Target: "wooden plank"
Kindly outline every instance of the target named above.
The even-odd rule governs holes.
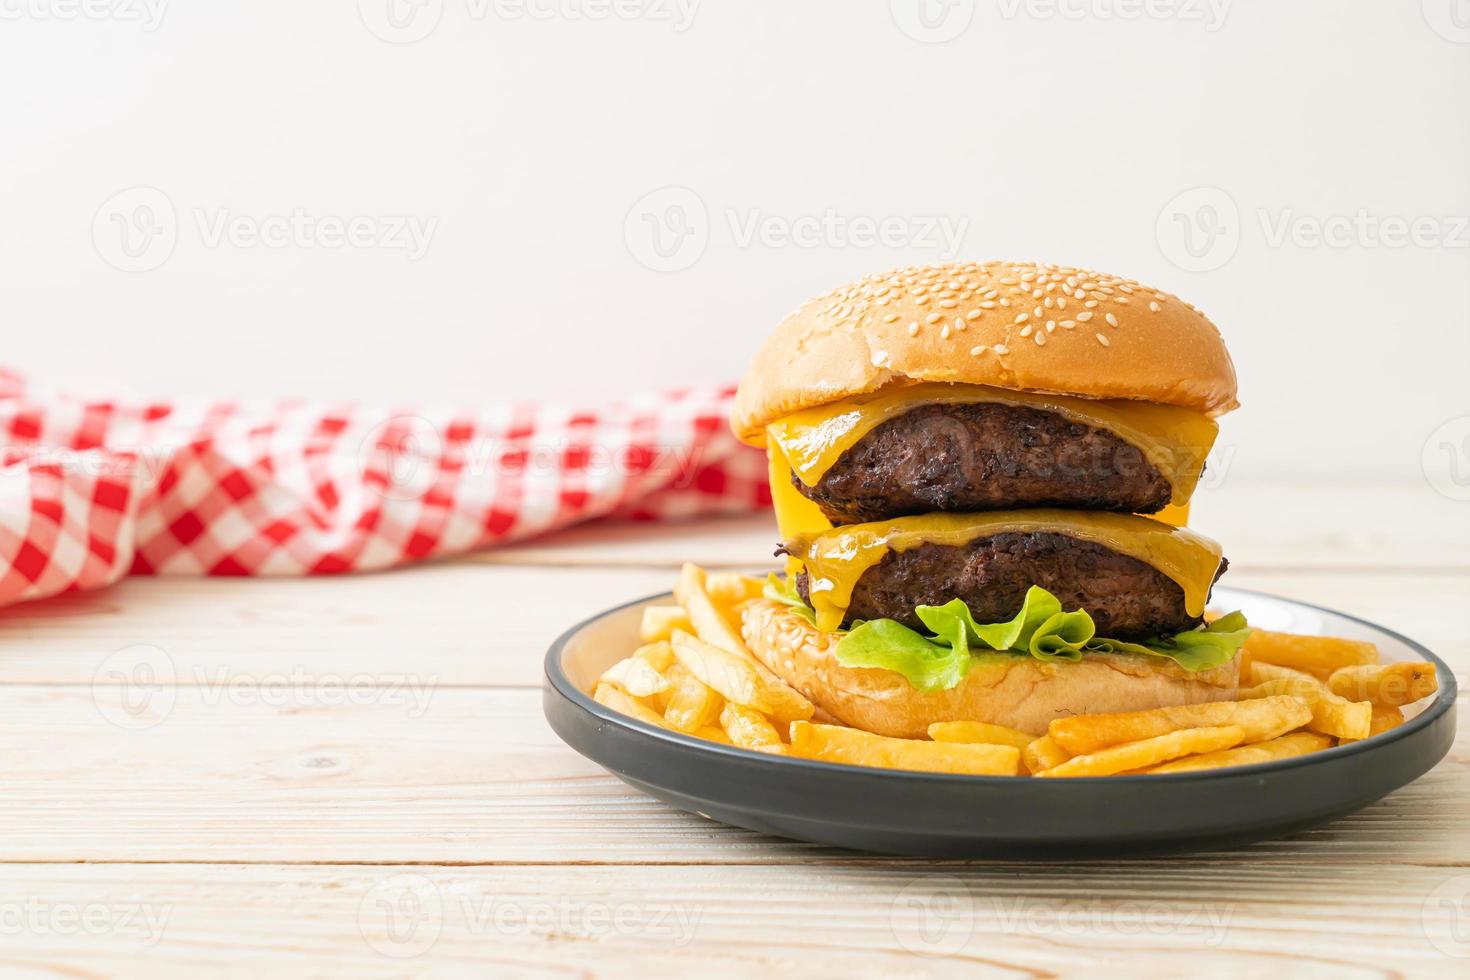
[[[566,628],[604,609],[672,587],[669,569],[505,568],[463,563],[439,563],[374,575],[297,579],[133,578],[101,592],[75,594],[13,607],[0,614],[0,683],[90,683],[99,666],[116,651],[139,644],[161,647],[175,665],[174,676],[179,684],[207,683],[220,675],[254,677],[306,674],[340,677],[399,674],[412,669],[436,675],[443,685],[490,684],[539,685],[546,647]]]
[[[7,776],[0,800],[0,861],[74,861],[776,863],[828,853],[833,861],[867,860],[771,839],[680,813],[632,790],[561,744],[542,719],[538,691],[449,689],[356,691],[186,687],[129,692],[145,711],[125,713],[113,687],[94,693],[84,687],[12,686],[0,689],[0,760]],[[1451,760],[1408,788],[1326,830],[1252,848],[1239,858],[1246,866],[1282,859],[1348,863],[1470,863],[1470,837],[1462,829],[1470,806],[1470,744],[1462,740]]]
[[[1464,875],[1441,867],[1343,867],[1279,863],[1263,868],[1239,861],[1203,867],[1188,862],[1106,863],[1091,865],[966,865],[613,868],[593,867],[404,868],[236,866],[7,866],[0,869],[9,921],[0,964],[25,975],[99,975],[120,969],[152,977],[194,977],[217,972],[335,976],[474,975],[636,977],[873,977],[1044,976],[1125,972],[1130,976],[1464,976],[1466,943],[1456,908],[1435,900],[1436,890],[1462,887]]]
[[[80,594],[15,607],[0,614],[0,683],[88,684],[110,654],[139,643],[165,649],[177,684],[200,685],[220,678],[396,676],[411,670],[436,676],[441,686],[541,684],[541,660],[549,644],[567,627],[607,607],[672,587],[673,568],[508,567],[469,563],[443,563],[378,575],[305,580],[132,578],[105,592]],[[1470,671],[1470,632],[1464,628],[1463,601],[1470,592],[1470,572],[1368,574],[1232,569],[1224,581],[1340,609],[1406,633]]]

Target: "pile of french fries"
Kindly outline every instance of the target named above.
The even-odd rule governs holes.
[[[602,674],[592,693],[596,702],[652,725],[759,752],[864,766],[976,775],[1028,775],[1046,778],[1191,772],[1278,760],[1368,738],[1404,723],[1403,708],[1437,692],[1435,666],[1427,662],[1381,664],[1376,646],[1360,641],[1253,630],[1242,652],[1238,700],[1055,719],[1041,737],[985,722],[960,720],[930,725],[927,739],[892,738],[849,727],[812,721],[818,710],[810,701],[755,659],[743,642],[739,628],[739,605],[762,594],[761,579],[684,565],[675,590],[678,605],[645,607],[640,629],[642,646]]]

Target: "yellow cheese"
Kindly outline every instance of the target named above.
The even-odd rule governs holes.
[[[922,544],[962,546],[976,539],[1004,532],[1052,532],[1091,542],[1148,564],[1178,584],[1184,592],[1186,610],[1192,617],[1201,615],[1223,552],[1216,542],[1185,529],[1135,515],[1053,509],[1037,509],[968,514],[930,514],[848,526],[812,533],[800,533],[786,538],[787,547],[810,575],[810,598],[820,628],[829,631],[839,628],[851,600],[852,591],[861,575],[891,550],[900,552]]]
[[[801,494],[792,483],[790,465],[779,446],[771,441],[767,446],[771,495],[779,532],[782,542],[790,541],[801,535],[815,535],[833,528],[832,524],[816,504]],[[786,564],[788,576],[800,571],[800,564],[794,557],[788,557]]]
[[[841,455],[881,423],[923,404],[996,403],[1050,411],[1078,424],[1105,430],[1139,449],[1171,485],[1173,505],[1187,505],[1218,432],[1218,424],[1205,414],[1183,408],[1139,401],[1091,399],[970,385],[927,383],[886,389],[795,413],[767,426],[768,444],[780,446],[795,473],[807,487],[816,484]]]

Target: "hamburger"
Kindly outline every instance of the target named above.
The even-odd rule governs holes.
[[[758,352],[736,395],[730,425],[741,440],[766,449],[786,575],[772,577],[764,596],[741,607],[741,637],[755,656],[837,721],[884,735],[921,738],[933,722],[975,719],[1042,735],[1051,719],[1072,714],[1140,709],[1234,698],[1246,625],[1237,613],[1204,622],[1211,587],[1228,565],[1217,543],[1186,528],[1188,505],[1218,431],[1216,416],[1237,407],[1235,370],[1218,330],[1198,309],[1176,297],[1118,276],[1048,263],[988,262],[916,266],[870,276],[805,303],[782,322]]]

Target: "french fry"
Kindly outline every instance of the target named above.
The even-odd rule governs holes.
[[[706,580],[706,591],[717,607],[730,609],[742,602],[761,596],[765,585],[763,580],[750,576],[732,572],[707,573]]]
[[[679,630],[674,634],[673,647],[676,658],[689,672],[728,700],[763,712],[782,724],[811,718],[815,707],[804,697],[762,666],[753,663]]]
[[[1396,706],[1389,706],[1374,704],[1372,708],[1372,717],[1369,730],[1369,737],[1383,733],[1403,724],[1405,720],[1402,709]],[[1338,738],[1338,744],[1347,744],[1361,740],[1352,738]]]
[[[668,679],[651,666],[648,661],[635,655],[618,662],[607,669],[600,677],[600,682],[615,685],[631,696],[639,698],[651,697],[667,690],[672,686]]]
[[[1220,751],[1237,745],[1245,739],[1245,732],[1240,726],[1229,725],[1178,730],[1143,740],[1111,746],[1089,754],[1079,755],[1059,765],[1034,773],[1039,778],[1114,775],[1125,771],[1149,768],[1163,762],[1189,755]]]
[[[664,719],[668,726],[687,733],[693,733],[704,727],[716,725],[723,703],[722,697],[686,668],[679,673],[677,682],[668,700],[664,713]]]
[[[1022,751],[1022,758],[1027,770],[1034,775],[1068,761],[1072,757],[1047,735],[1032,740]]]
[[[1260,661],[1253,661],[1251,667],[1254,686],[1239,693],[1242,698],[1256,698],[1286,694],[1304,699],[1310,704],[1312,717],[1307,726],[1314,731],[1342,738],[1360,739],[1367,737],[1371,725],[1372,707],[1369,702],[1351,702],[1331,692],[1322,681],[1311,675],[1295,669]]]
[[[1298,697],[1280,695],[1248,700],[1212,702],[1159,708],[1141,711],[1083,715],[1054,719],[1050,722],[1048,734],[1057,745],[1074,756],[1096,752],[1109,746],[1138,741],[1186,729],[1228,726],[1238,726],[1244,731],[1244,741],[1257,742],[1272,739],[1307,724],[1313,718],[1310,703]]]
[[[1295,732],[1277,738],[1215,752],[1191,756],[1157,766],[1146,771],[1153,774],[1199,771],[1260,763],[1302,755],[1329,747],[1332,741],[1330,737],[1315,732]]]
[[[740,747],[775,754],[785,753],[785,747],[777,730],[764,715],[752,709],[727,701],[721,712],[720,723],[730,742]]]
[[[1337,638],[1294,634],[1252,629],[1243,648],[1251,661],[1259,661],[1293,668],[1324,680],[1340,667],[1379,663],[1379,652],[1376,646],[1368,642]]]
[[[928,740],[891,738],[856,729],[797,721],[791,725],[791,755],[824,761],[886,768],[977,775],[1017,775],[1020,753],[1014,746],[937,742]]]
[[[704,727],[695,732],[690,733],[697,737],[727,745],[732,744],[730,738],[722,728],[713,725]]]
[[[1378,705],[1397,707],[1413,703],[1436,692],[1438,688],[1435,664],[1426,662],[1350,666],[1338,669],[1327,679],[1328,687],[1333,693],[1350,701],[1371,701]]]
[[[936,722],[928,727],[928,735],[932,740],[941,742],[1008,745],[1023,750],[1035,740],[1035,736],[1003,726],[973,721]]]
[[[665,720],[650,708],[634,699],[618,688],[606,683],[598,683],[593,695],[594,700],[603,705],[647,724],[666,729],[670,727]]]
[[[640,641],[646,644],[669,640],[674,629],[693,630],[693,625],[683,607],[677,606],[648,606],[643,609],[640,627]]]
[[[634,651],[634,656],[644,660],[655,670],[662,673],[668,670],[674,661],[673,651],[668,642],[664,641],[645,643]]]
[[[685,563],[673,592],[693,625],[693,634],[706,643],[736,655],[753,664],[757,662],[744,643],[738,631],[716,606],[706,589],[706,573],[696,565]]]

